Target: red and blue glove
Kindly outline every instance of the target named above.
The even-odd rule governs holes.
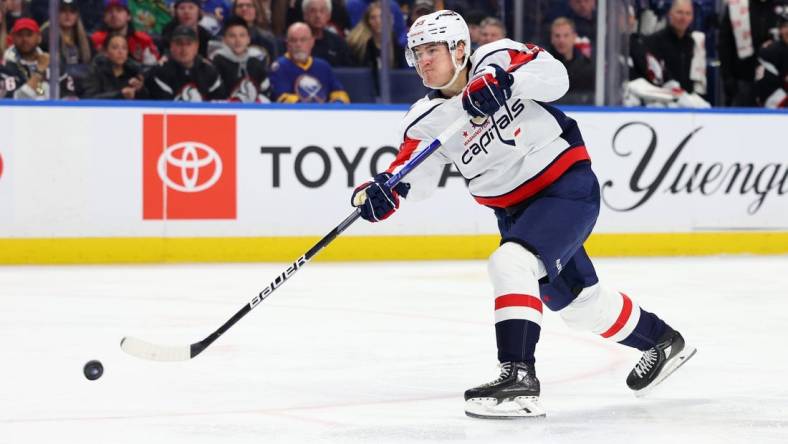
[[[351,202],[354,207],[359,207],[361,217],[366,220],[372,222],[377,222],[386,219],[398,209],[399,205],[399,196],[406,197],[410,187],[408,184],[400,182],[391,189],[386,186],[386,182],[392,177],[392,174],[385,172],[375,175],[373,180],[360,185],[356,187],[351,197]]]
[[[492,64],[485,67],[478,73],[471,78],[464,89],[462,99],[463,108],[473,117],[480,117],[491,116],[501,108],[507,99],[511,98],[511,86],[513,82],[513,76],[498,65]]]

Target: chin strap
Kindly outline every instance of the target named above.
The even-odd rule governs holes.
[[[454,83],[454,82],[462,71],[462,70],[468,62],[470,56],[466,53],[462,62],[458,64],[454,55],[456,51],[456,49],[452,51],[452,60],[454,68],[454,74],[450,80],[444,85],[435,87],[427,84],[423,77],[422,78],[423,85],[428,88],[437,90],[441,90],[449,86]]]

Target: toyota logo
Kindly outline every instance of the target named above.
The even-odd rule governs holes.
[[[0,156],[0,178],[2,177],[3,169],[3,159],[1,154]]]
[[[162,181],[170,188],[177,191],[189,193],[201,192],[213,186],[219,179],[222,173],[222,161],[216,150],[205,144],[191,141],[177,143],[165,149],[158,159],[157,168],[158,174]],[[168,166],[174,167],[180,171],[179,177],[172,178],[168,173]],[[213,172],[209,177],[200,171],[213,164]]]

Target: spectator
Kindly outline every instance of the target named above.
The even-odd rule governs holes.
[[[223,28],[223,24],[231,15],[232,2],[223,0],[198,0],[202,3],[201,7],[202,13],[200,17],[199,24],[210,33],[212,37],[218,36],[221,32]]]
[[[287,33],[287,53],[276,61],[272,67],[271,78],[273,100],[284,103],[333,102],[349,103],[349,98],[343,87],[335,77],[331,67],[326,61],[311,55],[315,40],[308,25],[298,22],[290,26]]]
[[[4,53],[7,48],[8,30],[5,9],[5,1],[0,0],[0,56]]]
[[[575,45],[577,37],[573,22],[568,18],[559,17],[552,22],[550,36],[550,53],[566,67],[570,82],[570,89],[562,103],[589,104],[593,103],[594,81],[595,77],[594,66],[591,59],[582,54]]]
[[[164,28],[162,32],[162,37],[163,49],[170,48],[172,35],[176,28],[183,26],[193,29],[198,37],[199,45],[199,54],[203,57],[207,57],[208,51],[208,43],[212,37],[210,32],[199,24],[202,12],[201,11],[200,0],[175,0],[174,7],[174,17]]]
[[[780,39],[764,48],[760,52],[759,60],[760,66],[756,71],[756,90],[759,105],[769,108],[788,108],[788,7],[783,11],[784,15],[780,21],[779,31]]]
[[[251,38],[250,32],[245,20],[239,17],[231,17],[227,22],[224,29],[222,47],[212,55],[212,61],[220,75],[227,91],[230,101],[248,103],[266,103],[270,102],[271,89],[264,55],[258,47],[250,46]]]
[[[75,0],[60,0],[58,21],[60,26],[59,41],[60,39],[59,51],[61,70],[64,70],[67,65],[89,64],[92,58],[92,54],[90,41],[80,18],[78,9]],[[41,48],[45,51],[49,52],[49,33],[50,21],[41,26],[42,36]]]
[[[227,98],[224,87],[218,72],[213,65],[199,54],[199,48],[198,35],[194,28],[189,26],[177,26],[170,35],[169,59],[161,65],[153,67],[146,75],[145,86],[153,100],[168,100],[196,102],[223,100]]]
[[[110,33],[120,34],[126,36],[130,57],[141,64],[150,66],[157,64],[159,57],[159,53],[152,39],[147,33],[135,30],[131,22],[131,17],[128,7],[127,0],[104,0],[104,11],[102,28],[95,32],[91,36],[91,40],[93,44],[94,50],[99,51],[104,47],[104,42]]]
[[[593,59],[593,44],[596,39],[596,0],[570,0],[567,2],[559,2],[553,3],[553,7],[546,17],[547,23],[551,23],[555,18],[563,16],[573,21],[577,35],[576,45],[585,56]],[[549,32],[549,25],[546,30]],[[545,40],[549,41],[549,37]]]
[[[5,9],[5,19],[4,21],[8,29],[12,29],[16,21],[20,18],[31,17],[31,14],[29,4],[23,0],[0,0],[4,3]]]
[[[506,29],[504,24],[498,19],[494,17],[488,17],[481,21],[480,26],[481,35],[479,42],[480,46],[489,43],[506,38]]]
[[[309,26],[315,41],[312,53],[315,57],[319,57],[326,61],[332,66],[353,66],[353,61],[349,47],[342,37],[331,31],[326,28],[329,22],[331,11],[331,0],[304,0],[302,5],[305,21]]]
[[[41,41],[41,34],[39,26],[33,19],[24,17],[15,21],[11,34],[13,45],[7,49],[4,55],[4,63],[10,72],[17,76],[19,80],[16,85],[13,97],[17,99],[29,99],[42,100],[50,98],[50,94],[48,81],[49,77],[49,54],[41,50],[39,46]],[[61,96],[66,97],[76,97],[76,90],[75,83],[71,77],[64,74],[60,79]]]
[[[278,58],[281,51],[277,39],[270,30],[270,22],[266,18],[266,14],[254,0],[235,0],[233,7],[233,15],[242,18],[246,24],[251,36],[251,46],[256,47],[266,55],[264,62],[267,67]]]
[[[171,21],[172,16],[170,10],[169,3],[164,0],[134,0],[129,3],[129,7],[132,18],[132,23],[135,29],[146,33],[152,36],[160,36],[165,25]]]
[[[382,36],[382,31],[381,8],[379,2],[373,2],[369,6],[362,19],[350,32],[347,39],[358,65],[371,67],[375,70],[379,69],[380,63]],[[404,55],[404,49],[397,44],[392,37],[389,64],[390,68],[401,68],[406,66]]]
[[[693,5],[691,0],[674,0],[668,13],[668,26],[646,37],[644,41],[647,52],[656,58],[663,68],[662,75],[651,81],[659,87],[671,80],[677,82],[683,90],[701,95],[706,94],[706,75],[705,36],[701,33],[693,33],[688,29],[693,19]]]
[[[140,64],[129,58],[128,44],[123,35],[113,34],[105,40],[103,52],[94,58],[89,75],[85,80],[83,98],[102,99],[143,99],[147,97],[147,92],[144,87],[144,80]]]
[[[435,2],[432,0],[415,0],[413,3],[408,16],[408,27],[412,25],[419,17],[435,12]],[[469,28],[472,26],[468,23]],[[478,22],[475,23],[478,25]]]
[[[473,52],[480,46],[481,36],[481,21],[486,17],[482,11],[478,10],[472,10],[464,17],[468,26],[471,40],[471,46]],[[411,16],[411,25],[415,20],[411,14]]]
[[[330,13],[330,17],[326,29],[335,33],[344,39],[346,30],[351,28],[356,24],[351,22],[348,12],[345,5],[345,0],[330,0],[331,4]],[[296,22],[305,22],[303,6],[303,0],[278,0],[288,2],[286,13],[286,21],[288,26]],[[368,0],[367,3],[373,0]],[[363,8],[360,13],[363,13]],[[396,1],[392,2],[396,4]]]
[[[402,47],[407,47],[407,31],[404,18],[397,2],[390,0],[389,2],[392,18],[392,29],[397,39],[397,43]],[[361,19],[368,6],[374,0],[346,0],[346,6],[350,21],[350,26],[354,27]]]
[[[725,95],[725,103],[729,106],[756,106],[754,87],[755,70],[760,51],[764,44],[771,40],[771,31],[776,26],[777,20],[776,7],[781,6],[775,1],[771,0],[757,1],[729,0],[723,12],[719,36],[718,53],[720,61],[720,69]]]
[[[25,83],[22,73],[15,67],[7,66],[0,64],[0,99],[4,98],[13,99],[16,90]]]

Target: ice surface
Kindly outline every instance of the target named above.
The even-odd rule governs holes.
[[[269,264],[54,267],[0,267],[0,444],[40,443],[187,444],[218,443],[417,443],[436,442],[609,443],[613,442],[696,443],[788,443],[788,355],[783,351],[788,332],[788,256],[596,260],[600,277],[673,324],[700,352],[646,399],[635,399],[623,382],[640,353],[587,334],[569,330],[555,313],[546,313],[536,363],[548,416],[545,420],[489,421],[467,418],[463,412],[463,390],[496,377],[492,298],[485,262],[310,263],[195,360],[178,363],[147,362],[121,353],[120,337],[130,335],[161,344],[184,345],[202,339],[249,300],[287,265]],[[94,383],[83,378],[82,367],[90,358],[103,361],[104,377]]]

